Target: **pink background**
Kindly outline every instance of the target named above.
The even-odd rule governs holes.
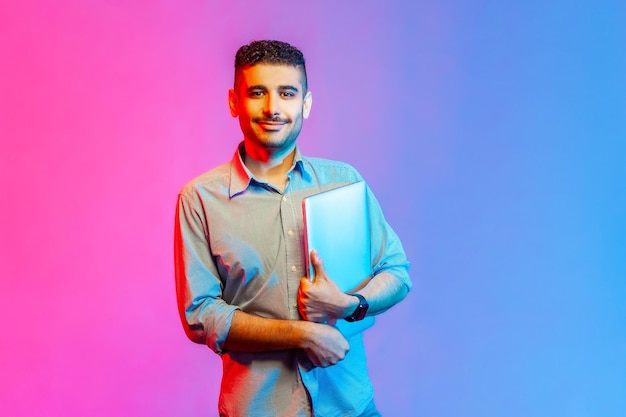
[[[622,2],[559,2],[413,1],[211,2],[143,1],[1,1],[0,5],[0,374],[0,414],[10,416],[215,416],[221,362],[212,352],[185,339],[176,311],[172,259],[173,216],[177,192],[187,180],[230,158],[241,136],[236,120],[230,117],[226,102],[236,48],[256,38],[280,38],[301,47],[305,54],[315,103],[299,142],[305,154],[348,161],[364,174],[403,241],[411,262],[415,288],[405,302],[382,316],[367,336],[369,363],[380,409],[387,416],[619,416],[626,407],[626,196],[624,192],[626,157],[626,13]]]

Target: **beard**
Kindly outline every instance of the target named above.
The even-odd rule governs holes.
[[[292,120],[288,118],[282,118],[278,116],[270,118],[266,118],[260,117],[251,119],[253,128],[250,128],[248,132],[244,131],[245,136],[264,148],[278,150],[292,147],[301,131],[303,118],[301,112]],[[284,123],[281,130],[275,132],[266,130],[260,127],[259,123],[264,123],[262,122]]]

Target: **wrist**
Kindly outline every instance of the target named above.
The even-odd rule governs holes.
[[[343,298],[342,309],[338,312],[337,317],[339,319],[343,319],[351,315],[359,305],[360,301],[357,297],[351,294],[345,293]]]
[[[365,298],[361,294],[355,293],[354,294],[348,294],[357,300],[358,300],[357,306],[352,313],[344,317],[345,321],[351,322],[363,320],[366,316],[369,308],[369,304]]]
[[[295,327],[298,334],[297,338],[298,342],[296,348],[306,349],[315,345],[316,340],[319,334],[321,326],[326,326],[323,324],[309,321],[301,320],[293,321]]]

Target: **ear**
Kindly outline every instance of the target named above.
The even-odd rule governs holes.
[[[228,100],[229,104],[230,112],[233,117],[237,117],[238,115],[238,96],[234,89],[230,89],[228,93]]]
[[[303,110],[303,118],[306,119],[309,117],[310,112],[312,105],[312,95],[311,91],[308,91],[304,97]]]

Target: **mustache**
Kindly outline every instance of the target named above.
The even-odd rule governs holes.
[[[281,123],[290,123],[291,121],[290,119],[286,118],[282,118],[279,116],[275,116],[273,117],[257,117],[252,119],[252,121],[256,123],[260,122]]]

